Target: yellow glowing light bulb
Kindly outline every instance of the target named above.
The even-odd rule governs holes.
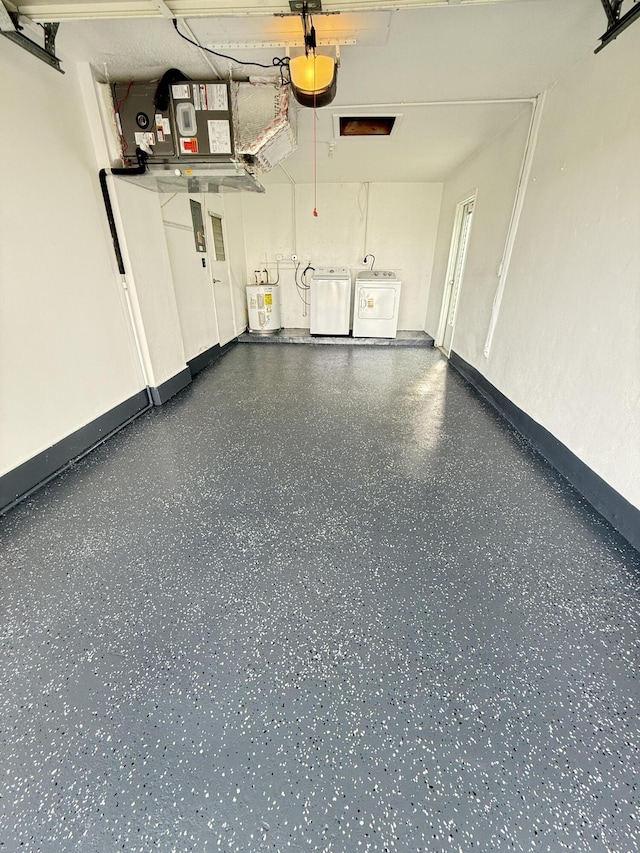
[[[335,63],[333,58],[325,55],[316,55],[312,52],[307,55],[299,56],[291,59],[290,64],[291,79],[295,87],[304,93],[310,93],[322,91],[331,85],[335,71]]]

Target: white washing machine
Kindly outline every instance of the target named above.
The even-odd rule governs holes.
[[[356,274],[353,323],[353,337],[364,337],[396,338],[397,327],[401,288],[401,284],[395,272],[386,270],[363,270]]]
[[[349,270],[345,267],[320,268],[315,271],[310,283],[310,333],[320,335],[349,335],[350,327],[351,292],[351,276]]]

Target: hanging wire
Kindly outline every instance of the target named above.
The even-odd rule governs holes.
[[[132,162],[126,155],[128,147],[128,143],[122,131],[121,122],[119,118],[119,113],[122,106],[129,96],[129,95],[134,82],[132,79],[128,85],[125,94],[117,103],[114,108],[114,117],[117,122],[117,130],[119,138],[121,151],[121,159],[125,166],[130,166]]]
[[[279,68],[281,80],[284,86],[291,81],[284,78],[284,70],[289,68],[289,57],[274,57],[270,64],[243,61],[226,54],[208,48],[189,38],[179,31],[177,19],[173,18],[173,24],[176,32],[182,39],[204,51],[220,58],[223,58],[243,66],[253,66],[263,68]]]
[[[306,282],[306,274],[308,270],[313,268],[308,264],[299,279],[299,274],[300,262],[297,262],[294,271],[294,279],[298,294],[306,309],[310,304],[306,296],[306,291],[310,291],[310,287]]]

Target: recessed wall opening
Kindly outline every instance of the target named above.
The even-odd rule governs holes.
[[[396,121],[396,116],[380,117],[357,117],[339,116],[339,135],[344,137],[361,136],[390,136]]]

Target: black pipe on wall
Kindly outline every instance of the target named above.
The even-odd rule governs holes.
[[[145,173],[146,169],[147,154],[138,147],[136,151],[137,166],[128,168],[114,168],[109,170],[101,169],[99,173],[99,179],[108,221],[119,271],[121,275],[125,275],[125,268],[121,249],[117,232],[110,196],[106,179],[108,174],[117,175],[126,175],[130,176],[141,175]]]

